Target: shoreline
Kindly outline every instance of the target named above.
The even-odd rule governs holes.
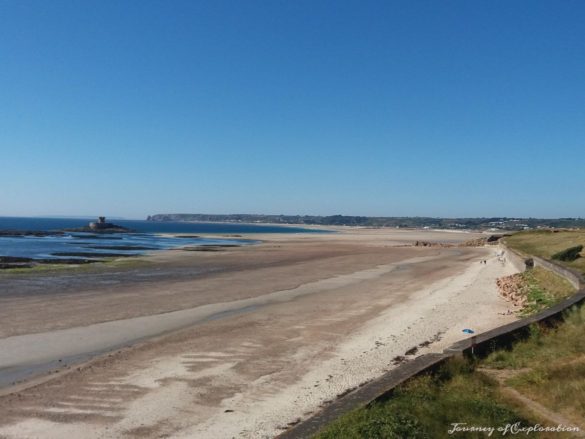
[[[503,306],[491,278],[504,269],[494,260],[485,268],[476,262],[492,253],[493,249],[472,248],[402,247],[422,233],[402,231],[355,230],[350,233],[315,235],[284,234],[270,237],[258,245],[216,252],[184,252],[173,250],[148,256],[149,272],[155,267],[163,272],[160,280],[137,283],[133,276],[142,273],[141,269],[115,275],[123,282],[104,290],[82,292],[96,283],[93,277],[79,276],[79,284],[37,297],[26,295],[3,299],[11,308],[10,314],[0,312],[5,330],[0,343],[10,342],[6,335],[13,332],[13,340],[45,340],[49,334],[101,334],[94,328],[117,327],[120,334],[129,335],[132,322],[152,322],[147,324],[135,324],[135,328],[150,327],[154,331],[128,349],[103,354],[83,366],[66,366],[44,383],[30,381],[18,387],[18,400],[7,389],[0,394],[0,409],[7,414],[0,422],[0,434],[10,438],[23,438],[43,432],[43,437],[100,437],[105,424],[116,437],[135,437],[138,426],[144,437],[164,433],[174,437],[229,437],[236,433],[245,437],[269,437],[282,430],[285,414],[291,423],[327,401],[386,370],[394,357],[403,356],[415,346],[422,353],[463,334],[450,326],[453,313],[460,313],[459,322],[464,322],[464,314],[478,307],[486,311],[468,326],[478,330],[499,320],[498,307]],[[20,321],[42,302],[46,322]],[[192,320],[204,307],[218,311],[217,318],[199,322]],[[193,267],[212,267],[223,264],[224,269],[193,277]],[[104,416],[114,410],[123,416],[102,424],[91,419]],[[160,335],[154,329],[165,320],[172,323],[170,332]],[[146,409],[153,403],[165,405],[168,397],[172,404],[160,413]],[[443,233],[427,232],[424,239],[452,238]],[[38,353],[32,342],[13,344]],[[78,410],[87,410],[87,418],[74,419]],[[119,393],[127,386],[137,389],[135,394]],[[98,404],[91,409],[80,402],[86,399]],[[187,421],[179,415],[185,409],[193,414]],[[180,326],[178,316],[185,316],[184,326]],[[114,395],[120,402],[107,402]],[[58,423],[50,421],[51,416],[58,416]]]
[[[246,222],[213,221],[171,221],[174,223],[199,224],[229,224],[234,225],[267,226],[309,229],[327,231],[341,231],[364,230],[404,231],[437,232],[456,233],[485,234],[502,233],[505,231],[492,231],[480,229],[444,229],[436,228],[414,227],[373,226],[330,225],[295,223],[278,223],[262,222],[263,223]],[[246,234],[264,233],[262,232],[247,232]],[[148,221],[154,223],[160,222],[164,223],[164,221]],[[289,232],[292,233],[304,233],[302,232]]]
[[[168,234],[124,232],[117,233],[65,231],[47,232],[32,231],[6,232],[3,236],[0,230],[0,273],[10,270],[32,270],[53,265],[76,266],[87,264],[106,263],[123,258],[134,258],[151,255],[161,251],[176,250],[193,251],[210,250],[217,251],[221,248],[257,244],[259,240],[249,239],[239,239],[235,236],[218,235],[192,236],[180,233],[166,233]],[[174,243],[167,242],[175,239]]]

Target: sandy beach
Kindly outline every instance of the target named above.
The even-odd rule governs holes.
[[[455,243],[477,238],[478,234],[407,230],[339,228],[336,234],[279,234],[243,236],[264,241],[260,244],[211,252],[173,250],[138,258],[133,263],[52,274],[1,274],[0,279],[0,414],[0,438],[130,438],[141,437],[212,438],[272,438],[292,423],[307,417],[343,393],[395,367],[398,357],[411,358],[423,353],[437,351],[467,335],[461,331],[469,327],[478,333],[511,321],[510,305],[498,296],[495,280],[516,270],[496,259],[495,248],[451,247],[412,247],[416,240]]]

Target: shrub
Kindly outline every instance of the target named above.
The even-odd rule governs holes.
[[[583,245],[579,245],[577,246],[571,247],[552,255],[552,259],[566,262],[570,262],[575,260],[580,257],[580,253],[583,249]]]

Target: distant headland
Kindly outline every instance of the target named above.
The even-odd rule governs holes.
[[[273,215],[251,214],[157,214],[147,216],[147,221],[176,221],[211,222],[273,224],[308,225],[338,226],[380,227],[430,229],[465,230],[509,231],[556,228],[585,228],[585,218],[564,218],[550,219],[495,217],[479,218],[451,218],[429,217],[376,217],[336,215],[327,216],[305,215]]]

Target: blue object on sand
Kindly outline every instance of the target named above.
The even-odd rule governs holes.
[[[463,329],[463,331],[462,332],[470,334],[474,334],[472,333],[476,332],[471,329]]]

